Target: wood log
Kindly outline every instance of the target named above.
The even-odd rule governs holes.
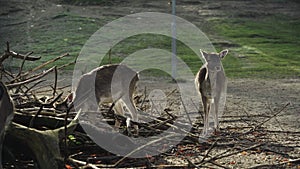
[[[18,140],[24,143],[30,148],[36,159],[38,164],[38,168],[45,169],[54,169],[63,168],[63,159],[60,154],[59,144],[58,133],[53,130],[40,131],[33,128],[29,128],[25,126],[16,123],[12,123],[8,129],[7,132],[8,135],[15,140]]]
[[[20,141],[26,144],[30,148],[36,159],[38,164],[38,168],[45,169],[59,169],[64,168],[64,159],[60,152],[59,143],[65,136],[65,130],[64,126],[53,130],[45,130],[43,131],[32,128],[18,124],[13,122],[7,129],[7,133],[11,139]],[[68,124],[67,129],[67,134],[72,133],[76,127],[78,123],[78,119],[80,111],[73,120]]]

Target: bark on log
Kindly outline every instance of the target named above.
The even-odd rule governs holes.
[[[60,154],[59,146],[58,133],[54,131],[49,130],[45,131],[41,131],[31,128],[26,127],[22,125],[16,123],[12,123],[8,129],[7,134],[11,137],[17,140],[19,140],[25,143],[32,151],[34,155],[37,160],[38,166],[39,164],[38,168],[45,169],[54,169],[63,168],[63,160]]]
[[[32,151],[36,159],[38,164],[38,168],[43,169],[59,169],[64,168],[64,159],[60,152],[59,143],[60,140],[65,137],[64,131],[65,133],[64,126],[57,129],[51,130],[47,130],[43,131],[32,128],[27,127],[16,123],[12,123],[7,129],[7,133],[10,137],[21,141],[27,145]],[[79,112],[76,117],[68,124],[67,128],[68,134],[74,131],[78,123]]]

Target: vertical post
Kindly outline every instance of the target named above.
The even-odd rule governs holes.
[[[172,76],[175,80],[176,79],[177,73],[177,63],[176,50],[177,52],[176,47],[176,0],[172,0],[172,13],[173,17],[172,26],[172,62],[171,60],[172,64]]]

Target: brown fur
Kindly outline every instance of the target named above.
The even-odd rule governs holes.
[[[131,69],[125,65],[119,64],[114,64],[112,65],[105,65],[97,68],[86,74],[82,75],[75,91],[74,96],[66,98],[64,101],[56,105],[57,108],[68,107],[67,105],[71,106],[77,110],[82,109],[83,111],[87,111],[91,110],[93,111],[97,110],[98,106],[103,103],[115,103],[114,109],[116,113],[120,115],[124,115],[122,103],[124,103],[128,109],[134,122],[138,120],[136,109],[133,100],[133,94],[135,90],[136,84],[139,80],[138,73]],[[95,86],[90,84],[94,82]],[[72,104],[69,103],[72,101]]]

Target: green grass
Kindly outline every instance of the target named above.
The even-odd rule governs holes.
[[[27,43],[21,52],[26,53],[28,48],[33,51],[37,55],[43,56],[40,60],[27,65],[26,68],[30,69],[64,53],[70,53],[70,57],[66,57],[48,66],[49,67],[53,66],[54,64],[59,66],[74,60],[79,54],[79,53],[86,42],[90,37],[94,33],[105,24],[115,19],[107,17],[98,19],[82,17],[71,13],[60,13],[53,17],[51,24],[47,21],[40,23],[40,26],[33,27],[30,36],[34,41],[31,43]],[[164,49],[171,52],[171,38],[166,36],[150,34],[143,34],[141,35],[137,35],[123,40],[113,47],[110,54],[110,58],[108,53],[100,65],[111,63],[118,63],[131,54],[137,51],[144,49],[153,48]],[[180,57],[190,65],[193,69],[195,73],[202,63],[190,49],[182,43],[178,42],[178,47],[177,52],[179,57]],[[154,76],[165,76],[165,73],[158,71],[152,71]],[[72,70],[72,65],[66,68]]]
[[[248,18],[237,18],[219,19],[212,21],[215,30],[220,35],[238,45],[238,47],[233,47],[229,56],[223,62],[227,75],[233,78],[238,77],[253,78],[251,77],[260,78],[300,78],[300,32],[299,34],[300,26],[300,19],[294,19],[281,15],[276,16],[271,16],[258,19]]]
[[[300,19],[292,19],[283,15],[277,15],[275,16],[268,16],[256,18],[218,18],[208,21],[209,26],[211,30],[207,32],[208,36],[212,35],[231,42],[231,46],[215,44],[217,51],[228,47],[230,51],[228,56],[224,59],[223,63],[227,76],[233,78],[300,78],[300,38],[299,34],[300,26]],[[71,56],[58,61],[55,65],[61,65],[73,60],[78,56],[81,49],[90,36],[102,26],[117,18],[115,17],[89,18],[66,12],[58,14],[51,19],[51,22],[45,21],[33,27],[30,33],[30,37],[34,41],[26,44],[23,52],[34,51],[36,55],[42,55],[42,60],[32,63],[26,68],[31,68],[62,54],[69,52]],[[171,38],[166,36],[149,34],[141,34],[125,39],[112,48],[110,60],[107,53],[107,55],[101,64],[121,62],[127,56],[142,49],[154,48],[163,49],[171,52]],[[177,54],[191,69],[195,75],[202,63],[189,47],[178,41],[177,44]],[[158,71],[153,71],[153,75],[158,76],[164,76],[165,73]],[[72,66],[67,68],[71,70]]]
[[[98,30],[101,26],[110,20],[111,18],[102,19],[98,19],[90,18],[83,17],[69,13],[61,13],[51,18],[51,22],[47,21],[44,21],[38,25],[33,27],[29,34],[31,39],[34,41],[26,44],[21,52],[28,52],[28,49],[34,51],[35,55],[39,55],[43,57],[38,61],[30,64],[27,69],[34,67],[40,64],[65,53],[69,53],[71,57],[66,57],[54,63],[57,65],[62,65],[69,62],[73,60],[78,56],[80,51],[84,44],[94,32]],[[72,67],[67,68],[72,70]],[[53,66],[52,64],[47,67]]]
[[[114,63],[118,63],[131,54],[140,50],[152,48],[165,50],[171,53],[171,38],[166,36],[161,35],[149,34],[143,34],[139,35],[133,36],[132,37],[125,39],[112,48],[111,53],[111,59],[109,59],[108,53],[103,60],[101,64]],[[197,72],[202,63],[199,57],[188,47],[179,41],[177,43],[177,56],[185,62],[189,67],[193,73]],[[154,61],[159,64],[164,65],[168,68],[171,64],[171,60],[167,61],[163,61],[158,58]],[[166,74],[165,72],[154,70],[149,70],[153,76],[165,76]],[[144,64],[146,65],[149,63],[145,62]],[[138,66],[143,68],[143,65]],[[149,72],[146,73],[149,75]]]

